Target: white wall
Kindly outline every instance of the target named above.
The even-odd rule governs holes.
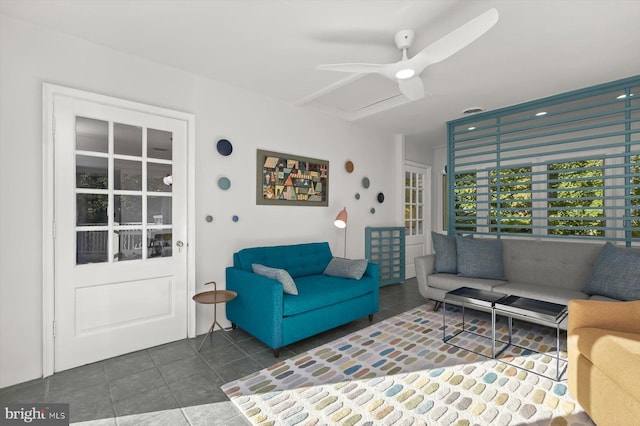
[[[328,240],[335,254],[342,255],[343,233],[332,225],[334,217],[344,205],[349,210],[348,257],[364,257],[364,226],[400,224],[399,208],[395,205],[400,159],[394,138],[252,93],[141,59],[4,16],[0,16],[0,273],[0,388],[39,377],[42,373],[42,99],[42,82],[48,82],[195,114],[197,147],[196,178],[196,221],[197,240],[195,245],[197,290],[210,279],[224,285],[225,268],[231,264],[233,251],[248,246]],[[256,152],[258,148],[330,160],[330,196],[328,208],[314,207],[256,206],[255,201]],[[234,153],[227,158],[216,153],[215,144],[221,136],[233,142]],[[212,309],[198,309],[197,332],[204,333],[211,321]],[[231,179],[231,190],[221,191],[215,183],[221,175]],[[354,161],[355,171],[349,175],[344,168],[345,160]],[[363,176],[369,177],[372,186],[365,190],[360,183]],[[374,198],[381,191],[388,201],[380,205]],[[207,213],[215,217],[211,224],[204,221]],[[236,224],[231,219],[235,213],[241,218]],[[359,201],[354,198],[356,191],[362,195]],[[368,213],[375,206],[376,214]]]

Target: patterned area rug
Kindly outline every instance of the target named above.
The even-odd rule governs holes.
[[[441,313],[432,313],[430,303],[396,316],[222,386],[223,390],[244,415],[255,425],[373,425],[519,425],[528,424],[551,425],[594,425],[568,392],[565,371],[560,382],[543,376],[556,377],[556,341],[555,330],[518,321],[514,321],[513,342],[528,349],[510,347],[497,361],[459,347],[489,355],[491,340],[481,336],[490,334],[491,322],[489,315],[467,310],[466,332],[452,339],[456,346],[443,343],[443,321]],[[447,334],[452,334],[463,325],[457,309],[447,308]],[[506,341],[507,324],[506,319],[500,319],[498,338]],[[560,351],[561,358],[566,360],[566,352]],[[563,361],[560,366],[561,372],[567,364]],[[562,338],[560,348],[567,348]]]

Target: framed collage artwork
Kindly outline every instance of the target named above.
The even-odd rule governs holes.
[[[329,162],[305,157],[262,150],[257,150],[257,160],[256,205],[293,205],[316,206],[328,206],[329,174]]]

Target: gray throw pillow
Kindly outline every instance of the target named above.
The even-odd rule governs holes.
[[[434,273],[457,273],[457,263],[456,240],[455,235],[444,235],[431,231],[434,252],[435,250],[434,269]]]
[[[464,238],[456,235],[457,265],[459,276],[490,279],[503,280],[507,279],[504,273],[502,245],[502,241],[498,239],[484,240]]]
[[[617,247],[609,242],[607,242],[596,260],[592,270],[584,292],[590,295],[600,295],[624,301],[640,300],[640,252],[632,250]]]
[[[348,259],[334,257],[329,263],[323,273],[325,275],[345,278],[349,278],[358,280],[362,278],[366,270],[368,263],[367,259],[356,259],[352,260]]]
[[[283,286],[283,291],[288,294],[298,295],[298,290],[296,285],[293,279],[287,271],[283,269],[272,268],[259,264],[252,264],[252,268],[253,272],[259,275],[278,280]]]

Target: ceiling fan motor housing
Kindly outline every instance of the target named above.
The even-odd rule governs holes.
[[[397,32],[394,38],[395,43],[398,49],[405,49],[409,48],[412,44],[414,40],[415,36],[415,32],[412,30],[402,30]]]

